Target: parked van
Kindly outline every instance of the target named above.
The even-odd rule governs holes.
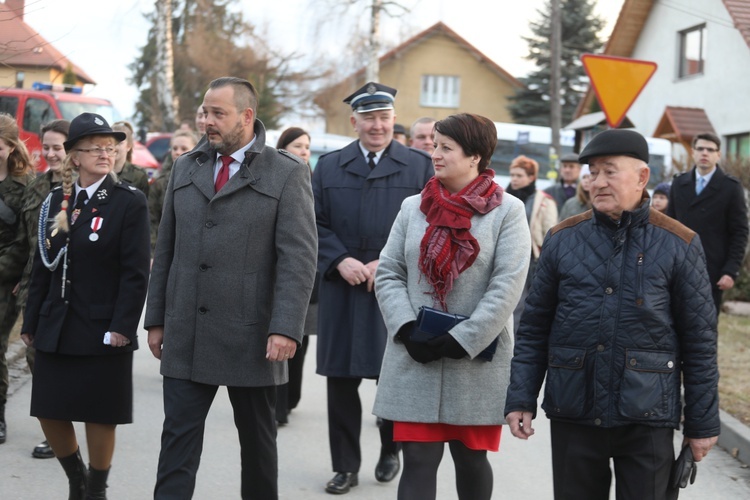
[[[15,117],[19,126],[20,137],[25,143],[39,172],[46,171],[47,166],[42,154],[40,132],[43,125],[55,119],[62,119],[71,120],[80,114],[86,112],[96,113],[102,116],[111,124],[117,120],[118,116],[111,102],[105,99],[82,95],[82,88],[68,85],[61,85],[35,82],[31,89],[0,87],[0,111]]]

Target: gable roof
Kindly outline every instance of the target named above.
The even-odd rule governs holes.
[[[501,78],[516,88],[524,88],[523,84],[471,44],[442,22],[437,22],[436,24],[415,35],[378,58],[381,66],[393,59],[399,57],[419,44],[424,42],[437,35],[444,35],[451,39],[467,51],[478,61],[484,63]],[[353,74],[354,79],[361,76],[366,72],[364,67]]]
[[[663,114],[652,136],[680,142],[686,144],[690,144],[695,135],[706,132],[716,133],[714,128],[703,108],[684,107],[672,106],[666,106]]]
[[[733,21],[736,29],[740,32],[749,48],[750,46],[750,4],[745,0],[723,0],[724,5]]]
[[[0,65],[7,67],[14,67],[55,68],[65,72],[66,67],[71,64],[73,71],[82,82],[92,84],[97,83],[78,66],[74,64],[50,43],[26,23],[13,11],[8,8],[7,3],[0,3],[0,49]]]
[[[603,54],[624,57],[631,57],[647,19],[655,3],[655,0],[625,0],[611,35],[604,48]],[[750,49],[750,3],[746,0],[721,0],[733,21],[736,29],[740,32]],[[578,105],[575,116],[579,116],[589,109],[595,97],[591,86]]]

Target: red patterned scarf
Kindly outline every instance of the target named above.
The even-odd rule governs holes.
[[[435,177],[430,179],[422,192],[421,210],[425,215],[429,225],[420,244],[419,268],[434,290],[432,295],[442,308],[446,310],[446,297],[453,287],[453,283],[457,276],[473,264],[480,250],[478,242],[471,233],[471,218],[475,213],[486,214],[501,204],[503,191],[494,181],[494,171],[487,169],[458,193],[452,195]]]

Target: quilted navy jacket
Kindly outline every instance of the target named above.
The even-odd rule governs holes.
[[[517,336],[505,411],[536,411],[537,398],[546,374],[545,394],[542,406],[548,418],[607,428],[631,424],[678,428],[681,411],[680,384],[683,377],[685,388],[685,410],[684,435],[695,439],[719,435],[717,344],[716,316],[702,247],[698,235],[678,222],[651,209],[646,199],[638,210],[623,213],[620,225],[593,209],[555,225],[546,238]]]

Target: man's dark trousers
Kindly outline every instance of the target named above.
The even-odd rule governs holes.
[[[164,377],[163,390],[165,418],[161,440],[161,448],[154,496],[155,500],[182,500],[192,498],[203,445],[205,420],[219,386],[202,384],[186,380]],[[229,397],[233,407],[235,424],[238,430],[241,452],[241,493],[243,499],[274,500],[278,498],[278,460],[276,444],[276,426],[274,412],[276,392],[276,386],[262,387],[227,387]]]
[[[362,419],[362,408],[358,390],[362,378],[349,378],[327,377],[328,407],[329,441],[334,472],[359,472],[361,461],[361,452],[360,439]],[[400,448],[393,440],[393,422],[384,419],[380,429],[381,447],[387,453],[397,454]]]
[[[617,500],[677,500],[678,490],[670,489],[669,482],[674,456],[673,442],[674,432],[673,428],[660,428],[641,425],[630,425],[611,428],[603,428],[557,421],[550,422],[553,464],[554,500],[608,500],[611,483],[610,457],[614,462]]]

